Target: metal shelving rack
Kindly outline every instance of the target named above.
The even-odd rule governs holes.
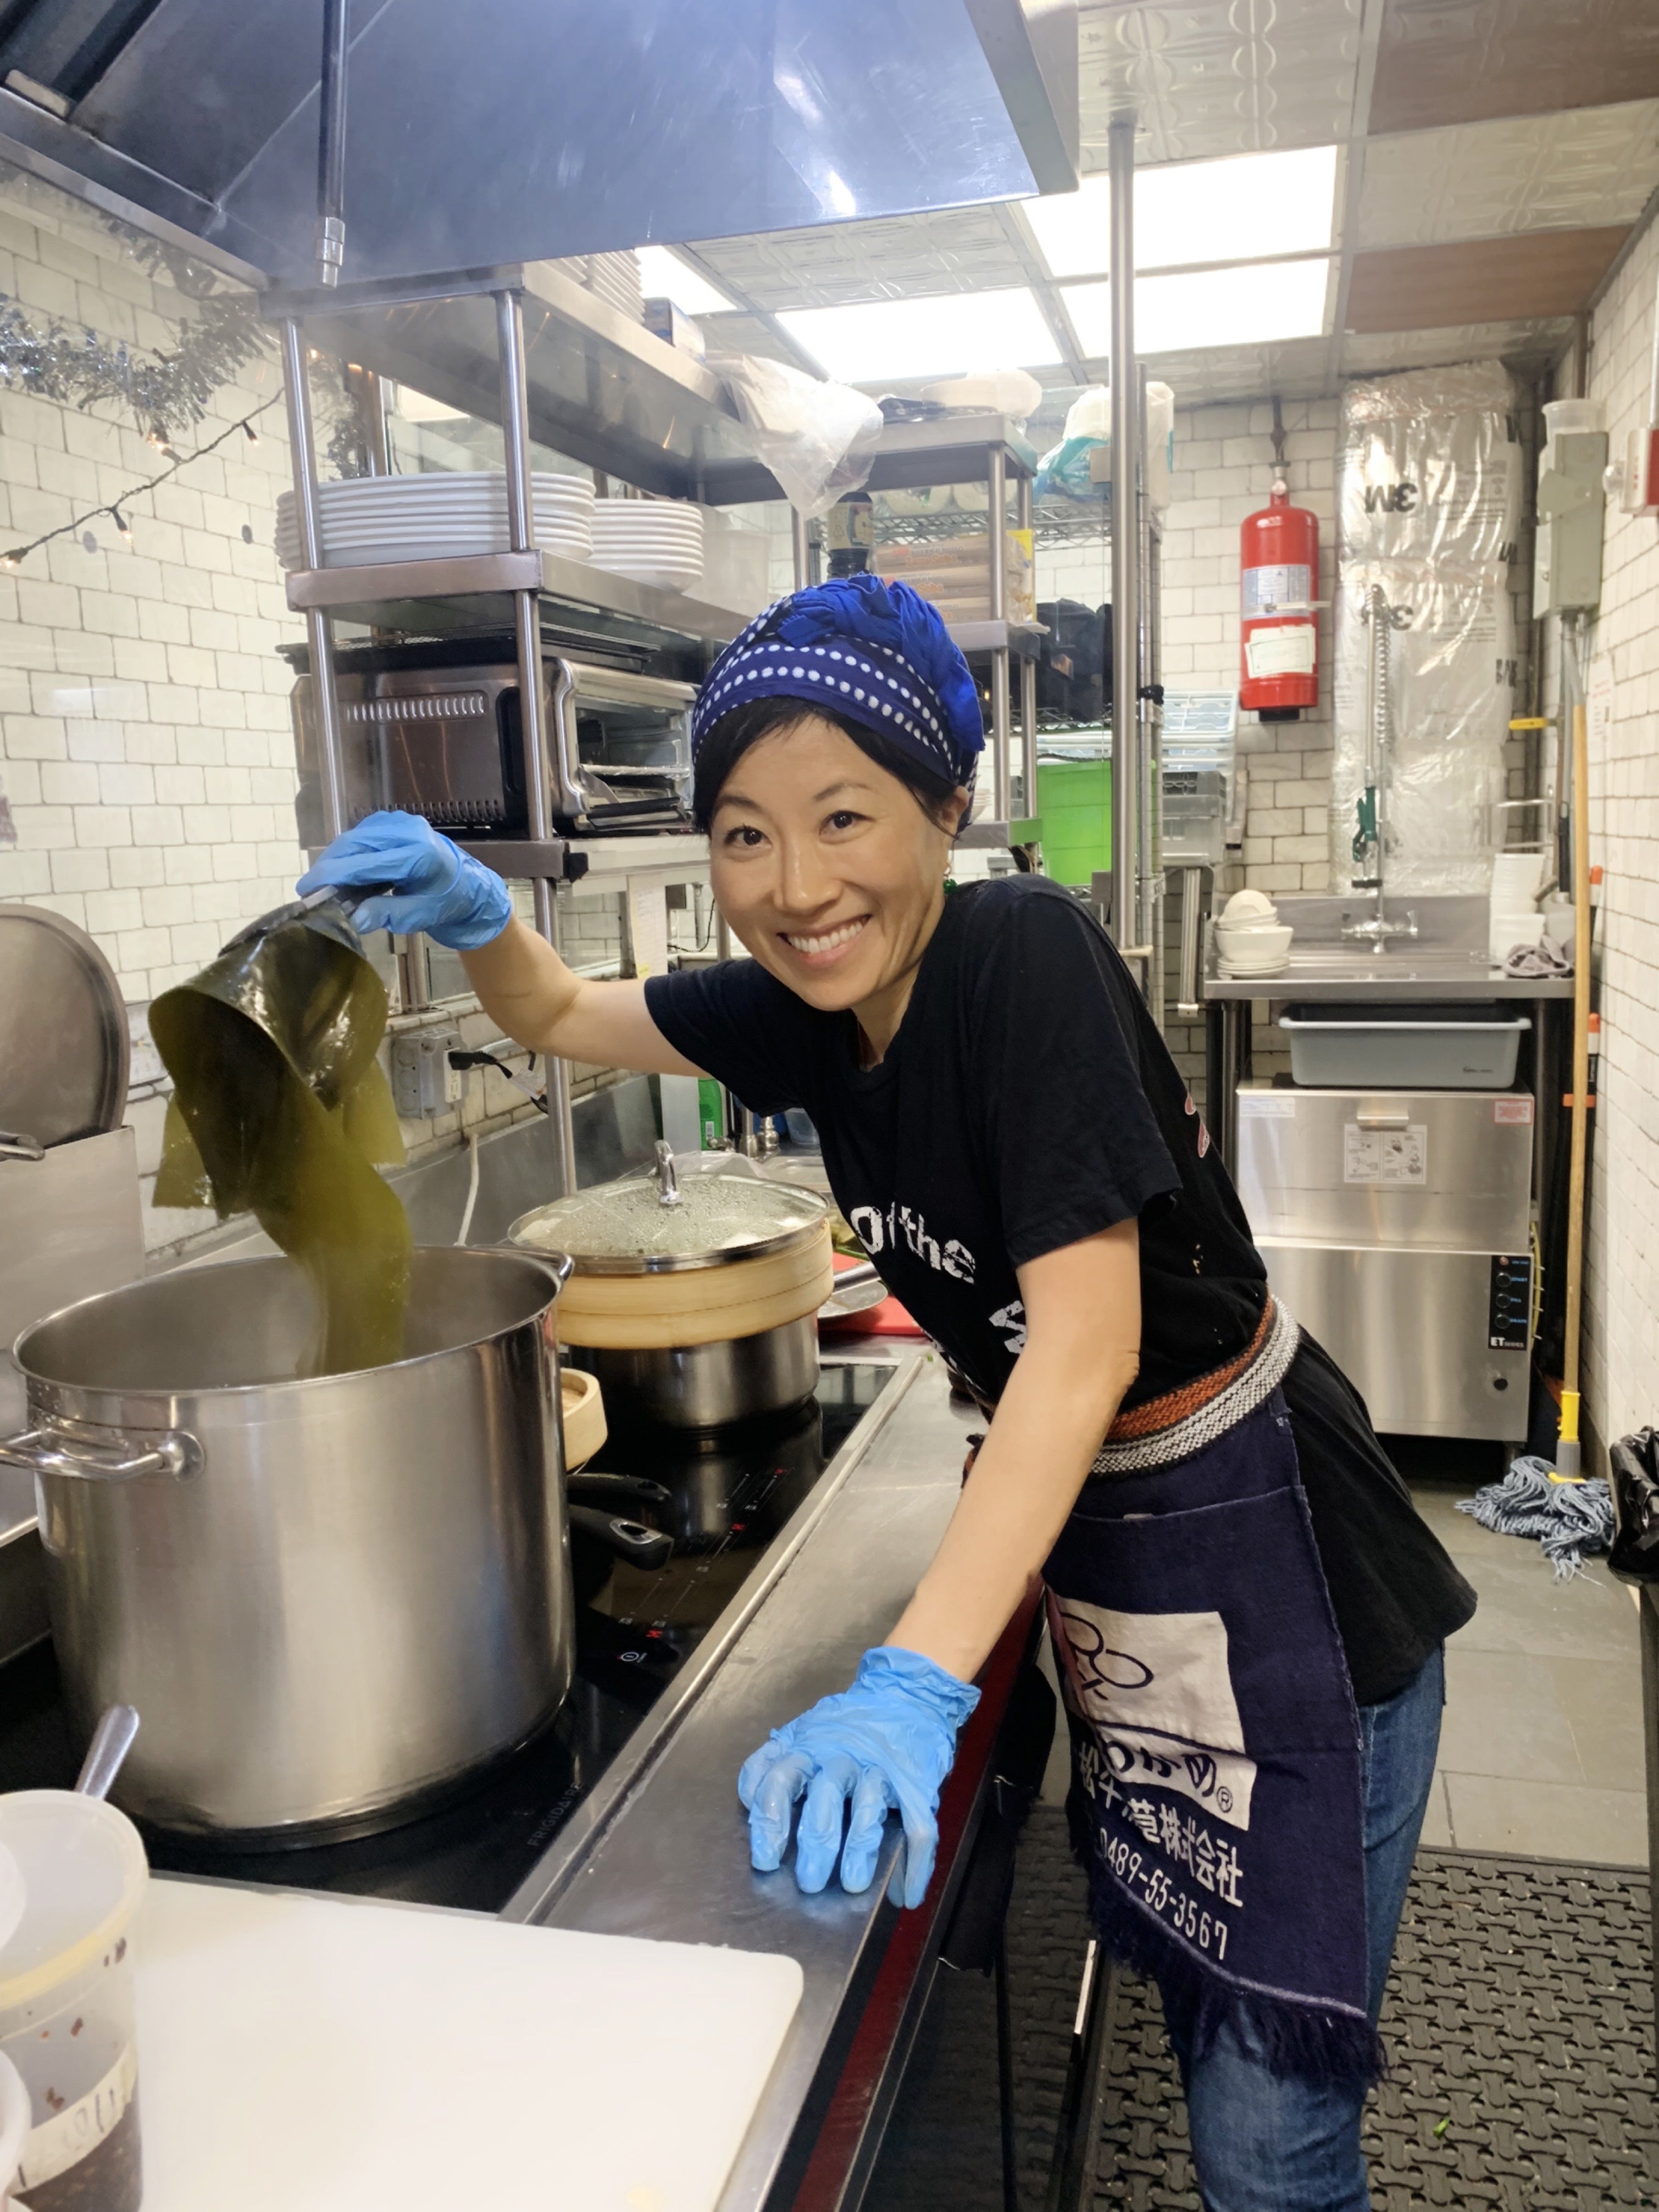
[[[265,294],[262,313],[281,330],[302,567],[288,576],[288,604],[305,617],[316,705],[324,829],[331,839],[346,826],[340,717],[333,663],[336,620],[428,635],[502,627],[503,600],[510,603],[519,673],[528,813],[526,838],[470,845],[480,860],[532,885],[537,930],[558,944],[557,884],[585,872],[596,848],[554,836],[549,806],[550,756],[540,680],[543,609],[574,606],[634,635],[692,640],[710,656],[744,626],[744,616],[553,556],[535,545],[531,448],[537,441],[643,490],[718,506],[782,499],[776,480],[754,458],[726,387],[698,362],[629,322],[550,264],[536,263],[410,281]],[[306,361],[312,346],[501,426],[511,544],[501,554],[328,569],[321,559],[316,453]],[[869,481],[875,489],[985,481],[988,495],[991,600],[1003,617],[953,630],[964,652],[991,660],[994,819],[973,824],[963,842],[1006,846],[1011,808],[1012,666],[1019,665],[1024,790],[1035,791],[1036,628],[1006,620],[1005,536],[1010,477],[1014,480],[1018,526],[1029,527],[1035,456],[1000,416],[968,416],[886,431]],[[547,1092],[556,1188],[574,1187],[568,1069],[550,1060]],[[794,544],[798,583],[807,580],[807,533],[797,518]]]

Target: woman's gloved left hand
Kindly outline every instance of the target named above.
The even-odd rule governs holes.
[[[795,1870],[799,1887],[811,1893],[823,1889],[839,1855],[842,1884],[849,1893],[865,1890],[872,1880],[889,1808],[899,1810],[906,1833],[902,1901],[908,1908],[921,1904],[938,1850],[938,1794],[954,1759],[957,1732],[978,1704],[981,1692],[920,1654],[895,1645],[866,1650],[850,1689],[829,1696],[781,1729],[744,1762],[738,1777],[738,1795],[749,1812],[752,1865],[763,1873],[776,1869],[787,1846],[793,1806],[805,1793],[798,1834]],[[842,1842],[842,1811],[850,1799],[850,1814]]]

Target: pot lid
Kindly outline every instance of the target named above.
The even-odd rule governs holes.
[[[121,1125],[126,1101],[130,1046],[127,1017],[116,975],[94,940],[73,924],[40,906],[0,904],[0,1130],[48,1147],[112,1130]]]
[[[678,1180],[669,1146],[659,1141],[655,1165],[648,1174],[619,1179],[549,1203],[521,1217],[508,1231],[512,1242],[529,1249],[568,1253],[580,1274],[624,1274],[712,1267],[760,1257],[803,1242],[818,1231],[828,1215],[824,1201],[811,1192],[768,1183],[744,1171],[701,1173]]]

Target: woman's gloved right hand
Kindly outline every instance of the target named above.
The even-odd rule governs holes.
[[[296,885],[301,896],[329,887],[374,887],[375,893],[357,904],[352,918],[360,931],[423,932],[448,949],[465,951],[489,943],[504,931],[514,915],[505,880],[436,831],[420,816],[401,811],[380,811],[370,815],[335,840]]]

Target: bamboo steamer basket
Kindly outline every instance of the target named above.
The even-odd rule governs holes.
[[[561,1405],[567,1474],[584,1465],[605,1443],[608,1431],[600,1385],[597,1376],[582,1370],[568,1367],[561,1370]]]
[[[669,1146],[659,1143],[654,1171],[602,1185],[535,1209],[513,1224],[509,1240],[527,1249],[568,1254],[574,1268],[561,1298],[560,1337],[580,1366],[599,1374],[613,1416],[633,1411],[685,1425],[714,1425],[798,1401],[817,1386],[816,1314],[834,1287],[829,1207],[815,1192],[763,1181],[734,1162],[730,1169],[678,1178]]]

